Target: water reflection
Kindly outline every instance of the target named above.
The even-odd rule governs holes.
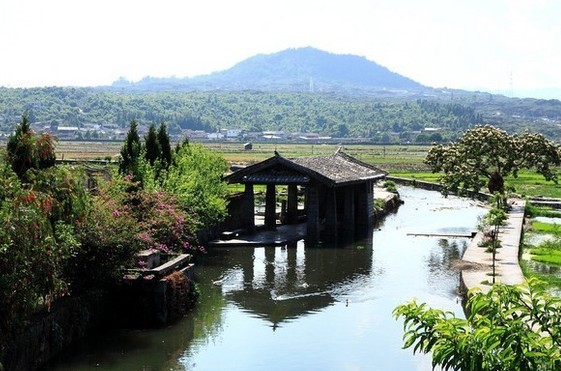
[[[392,318],[391,311],[399,304],[415,298],[430,305],[452,311],[461,316],[463,311],[457,300],[459,273],[452,268],[452,262],[461,256],[468,240],[409,236],[410,232],[471,232],[475,227],[478,217],[486,212],[477,202],[452,198],[444,199],[437,193],[402,187],[400,191],[405,203],[397,213],[390,215],[365,238],[351,243],[308,246],[302,241],[290,246],[263,248],[226,248],[212,251],[198,262],[196,274],[201,297],[195,309],[178,324],[165,329],[136,332],[121,332],[107,337],[75,354],[72,361],[55,369],[88,369],[100,365],[97,369],[200,370],[279,370],[283,369],[328,370],[355,369],[384,370],[431,370],[430,357],[412,355],[410,350],[402,350],[402,324]]]
[[[272,328],[276,329],[281,323],[327,307],[337,300],[335,295],[340,294],[341,287],[352,286],[370,276],[372,264],[372,238],[357,244],[344,247],[332,246],[306,246],[304,241],[281,247],[273,247],[251,248],[251,252],[244,248],[233,249],[220,258],[228,260],[233,267],[225,272],[218,282],[222,285],[225,297],[234,302],[245,311],[270,322]]]

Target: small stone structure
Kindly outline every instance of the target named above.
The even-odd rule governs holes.
[[[245,189],[240,212],[240,227],[251,233],[255,230],[255,206],[254,185],[266,185],[265,206],[265,229],[276,229],[277,217],[276,207],[277,201],[276,186],[283,185],[288,187],[287,201],[281,211],[285,224],[295,224],[299,222],[298,197],[299,188],[305,194],[304,210],[307,226],[306,234],[308,239],[315,240],[319,239],[320,229],[323,225],[323,233],[336,235],[340,229],[353,230],[359,225],[368,226],[374,222],[373,191],[374,182],[385,177],[388,173],[344,153],[340,149],[330,156],[317,156],[288,159],[275,152],[275,156],[237,171],[225,177],[226,182],[245,184]]]

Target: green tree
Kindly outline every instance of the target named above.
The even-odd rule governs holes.
[[[154,125],[150,125],[147,135],[145,137],[145,159],[149,162],[152,167],[158,159],[161,158],[161,152],[160,145],[158,141],[158,136]]]
[[[169,135],[167,131],[167,127],[165,123],[162,123],[159,128],[157,133],[158,141],[159,146],[161,151],[161,156],[162,168],[167,170],[172,162],[172,152]]]
[[[430,166],[433,172],[442,172],[440,179],[445,188],[445,192],[451,189],[471,189],[478,191],[486,184],[490,193],[504,193],[504,177],[511,175],[517,177],[519,170],[533,168],[547,180],[551,180],[557,183],[557,175],[553,167],[561,164],[561,151],[559,145],[547,139],[542,135],[527,132],[521,135],[509,135],[504,131],[488,125],[484,125],[468,130],[454,143],[447,146],[439,145],[431,147],[425,160],[426,164]]]
[[[506,202],[506,197],[499,193],[496,193],[491,200],[493,206],[485,216],[485,221],[487,225],[493,228],[491,232],[491,244],[490,248],[492,253],[492,271],[493,283],[495,283],[496,271],[496,255],[497,249],[501,247],[501,243],[499,237],[499,231],[500,227],[506,225],[506,221],[508,220],[508,215],[505,210]]]
[[[222,177],[227,168],[227,163],[219,153],[206,149],[200,144],[187,143],[179,148],[174,158],[174,165],[169,168],[163,187],[178,199],[183,209],[196,215],[201,226],[210,227],[223,220],[226,214],[226,205],[225,196],[227,192],[226,184],[222,181]]]
[[[19,178],[23,179],[28,169],[36,166],[36,158],[34,154],[34,139],[28,119],[28,114],[23,114],[21,122],[17,126],[13,135],[9,139],[7,145],[7,160],[10,165]]]
[[[431,308],[424,304],[418,304],[414,301],[401,305],[394,309],[394,318],[404,318],[404,348],[413,347],[413,352],[432,353],[432,367],[440,366],[445,370],[559,370],[561,366],[561,299],[550,295],[538,286],[535,280],[521,285],[514,286],[495,284],[488,293],[470,292],[466,306],[467,319],[457,318],[453,313]]]
[[[41,305],[49,305],[55,300],[69,293],[71,285],[64,273],[65,262],[79,250],[79,243],[76,237],[76,227],[83,218],[87,201],[87,194],[83,191],[82,178],[76,171],[71,172],[66,168],[55,167],[30,173],[24,184],[7,164],[1,164],[0,169],[0,273],[0,334],[0,351],[3,344],[34,312]]]
[[[119,165],[119,173],[125,175],[132,175],[135,180],[139,180],[138,163],[141,152],[141,147],[140,138],[137,129],[138,123],[134,120],[130,122],[130,127],[127,136],[120,153],[121,157]]]
[[[27,171],[30,169],[43,169],[54,166],[56,157],[55,152],[55,144],[52,136],[48,134],[43,134],[37,138],[31,130],[27,114],[23,114],[21,122],[17,126],[14,134],[8,139],[6,155],[7,161],[19,178],[23,180],[27,179]]]

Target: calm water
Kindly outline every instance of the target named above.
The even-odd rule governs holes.
[[[478,202],[453,198],[444,199],[438,193],[401,187],[400,192],[405,202],[396,214],[388,215],[369,238],[351,244],[308,246],[302,241],[292,246],[272,248],[234,248],[215,251],[205,256],[195,271],[202,296],[194,311],[180,322],[166,329],[139,331],[121,331],[94,339],[73,351],[73,355],[55,365],[55,370],[353,370],[430,370],[430,357],[412,355],[411,350],[402,350],[402,323],[393,319],[391,310],[399,304],[414,299],[463,315],[456,292],[460,274],[450,268],[450,262],[460,257],[469,241],[465,239],[448,239],[408,236],[412,232],[469,232],[475,229],[478,216],[486,212]]]

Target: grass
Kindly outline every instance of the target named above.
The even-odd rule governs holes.
[[[532,255],[532,260],[543,263],[551,265],[556,265],[561,266],[561,251],[546,249],[536,248],[534,249],[530,249],[529,253]]]
[[[538,206],[532,204],[528,202],[525,209],[526,216],[531,217],[548,217],[552,218],[559,217],[561,218],[561,211],[555,210],[550,207]]]
[[[548,223],[536,221],[532,221],[531,224],[532,232],[539,233],[544,233],[556,235],[561,235],[561,226],[557,224]]]
[[[532,278],[536,278],[543,283],[542,288],[553,287],[561,287],[561,278],[553,275],[545,275],[537,272],[528,266],[528,262],[524,260],[520,260],[521,268],[525,277],[529,279]]]

